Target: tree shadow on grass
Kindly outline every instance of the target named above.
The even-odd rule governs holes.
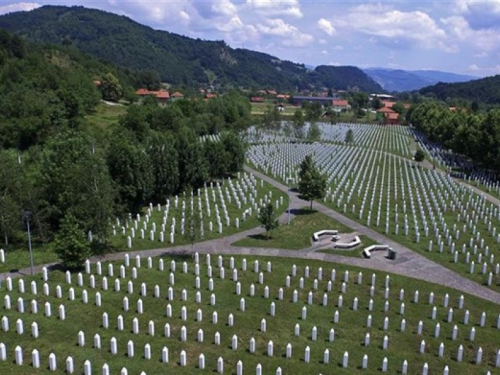
[[[311,210],[307,208],[302,208],[298,209],[292,209],[291,208],[290,213],[297,216],[305,216],[314,214],[318,212],[317,210],[313,209]]]
[[[255,234],[247,236],[247,238],[256,240],[261,241],[265,241],[270,240],[274,237],[270,236],[268,237],[267,238],[265,234]]]

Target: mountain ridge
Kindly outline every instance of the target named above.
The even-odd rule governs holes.
[[[193,87],[214,84],[251,88],[272,88],[282,90],[320,90],[326,87],[339,90],[345,90],[355,86],[364,92],[383,92],[381,86],[357,67],[333,67],[321,70],[315,69],[311,71],[305,65],[288,61],[263,53],[244,49],[232,48],[223,41],[208,41],[186,37],[166,31],[156,30],[148,26],[142,25],[125,16],[79,6],[70,7],[60,6],[43,6],[28,12],[16,12],[0,16],[0,27],[32,41],[56,44],[72,44],[83,51],[101,59],[137,72],[145,70],[156,70],[163,80],[174,85]],[[355,83],[351,84],[350,77]]]
[[[386,90],[390,92],[396,92],[413,91],[442,82],[447,83],[456,83],[479,79],[479,77],[471,76],[436,70],[407,70],[399,69],[377,68],[367,68],[362,70],[378,83]]]

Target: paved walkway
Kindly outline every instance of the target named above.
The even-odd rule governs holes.
[[[314,208],[328,216],[352,228],[355,232],[368,237],[381,244],[386,244],[397,251],[397,258],[394,262],[382,256],[375,256],[370,259],[358,258],[315,252],[323,246],[314,245],[309,248],[301,250],[289,250],[266,248],[256,248],[231,246],[231,244],[250,235],[262,233],[262,228],[255,228],[218,239],[197,243],[195,249],[198,253],[255,255],[319,260],[329,262],[355,266],[397,274],[427,281],[445,286],[486,299],[500,305],[500,293],[494,291],[478,284],[426,258],[404,246],[384,236],[315,201]],[[191,254],[190,245],[128,252],[132,258],[139,254],[143,257],[182,254]],[[253,169],[245,166],[245,170],[285,192],[288,192],[288,187]],[[290,208],[292,217],[294,211],[308,205],[308,203],[300,199],[296,193],[290,191]],[[99,260],[122,260],[124,253],[113,253],[101,258],[91,259],[95,262]],[[17,272],[0,274],[0,281],[8,276],[16,277],[30,274],[29,268]],[[286,211],[279,219],[281,223],[286,224],[288,215]],[[36,266],[35,273],[41,272],[43,266]],[[44,266],[56,266],[54,264]]]

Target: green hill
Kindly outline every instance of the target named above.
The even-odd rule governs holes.
[[[498,75],[462,83],[441,83],[421,89],[420,92],[423,95],[433,95],[441,100],[446,100],[447,98],[458,99],[464,99],[472,102],[476,102],[491,105],[498,105],[500,102],[500,75]]]
[[[49,47],[27,43],[17,36],[0,29],[0,89],[3,94],[0,98],[0,147],[25,149],[37,144],[42,144],[48,139],[68,128],[77,129],[83,124],[85,116],[92,112],[101,99],[101,93],[98,87],[98,82],[109,73],[117,77],[125,88],[130,87],[136,78],[128,72],[118,69],[108,63],[104,63],[72,47],[62,46]]]
[[[382,91],[381,87],[357,67],[324,67],[311,72],[304,65],[282,60],[267,54],[241,49],[233,49],[223,41],[207,41],[185,37],[164,31],[159,31],[135,22],[127,17],[81,7],[45,6],[32,11],[11,13],[0,17],[0,27],[33,41],[57,44],[71,44],[85,52],[116,65],[136,71],[154,70],[158,72],[162,80],[175,85],[194,86],[212,84],[256,88],[272,88],[282,90],[320,89],[324,86],[336,89],[346,89],[356,86],[363,91]]]

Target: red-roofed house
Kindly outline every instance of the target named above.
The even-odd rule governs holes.
[[[333,110],[338,111],[346,111],[350,109],[351,108],[347,100],[335,99],[333,100],[332,101],[332,106]]]
[[[214,99],[218,97],[217,94],[213,93],[207,93],[205,96],[206,99]]]
[[[376,111],[383,116],[384,124],[389,125],[395,125],[399,124],[399,114],[390,108],[386,107],[381,108]]]
[[[279,94],[278,93],[277,98],[283,100],[288,100],[290,97],[290,95],[284,94]]]
[[[385,118],[385,119],[384,123],[388,125],[398,125],[399,123],[399,114],[396,112],[392,113],[389,113]]]
[[[147,96],[151,95],[151,92],[148,90],[144,88],[143,88],[136,90],[136,95],[141,96]]]
[[[260,103],[264,102],[264,98],[262,97],[251,97],[250,100],[251,102]]]
[[[386,108],[392,108],[396,103],[397,102],[391,101],[382,101],[382,102]]]
[[[165,104],[170,100],[170,96],[169,92],[163,89],[161,89],[158,91],[149,91],[148,89],[142,88],[136,91],[136,95],[140,96],[142,98],[149,96],[152,96],[157,98],[159,102],[159,104]]]
[[[184,97],[184,95],[180,92],[175,92],[170,96],[172,100],[176,100],[183,99]]]

